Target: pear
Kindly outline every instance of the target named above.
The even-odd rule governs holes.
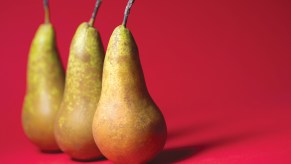
[[[91,160],[99,157],[101,154],[94,141],[92,131],[92,126],[93,118],[99,99],[101,90],[102,74],[104,55],[104,50],[99,33],[93,26],[97,10],[94,11],[89,23],[87,22],[80,24],[72,40],[69,57],[64,95],[55,125],[55,136],[62,151],[68,154],[72,158],[78,160]],[[101,1],[98,0],[95,7],[97,9]]]
[[[44,151],[55,151],[59,149],[54,136],[54,121],[62,99],[65,77],[64,70],[60,60],[56,44],[55,32],[53,27],[49,20],[48,2],[44,0],[45,10],[45,23],[40,25],[35,35],[30,48],[27,70],[27,88],[22,111],[22,125],[25,133],[29,140]]]
[[[167,130],[165,121],[161,112],[151,97],[146,87],[145,81],[139,57],[138,49],[135,41],[130,31],[126,27],[126,19],[133,1],[130,0],[127,6],[124,19],[123,24],[115,28],[110,38],[105,58],[103,70],[102,88],[101,95],[94,118],[92,128],[95,141],[100,150],[104,156],[115,163],[143,163],[151,159],[163,149],[167,135]]]

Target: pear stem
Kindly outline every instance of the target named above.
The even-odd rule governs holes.
[[[103,0],[97,0],[95,5],[94,10],[91,17],[89,21],[89,25],[92,26],[94,25],[95,20],[97,13],[98,10],[102,1]]]
[[[49,9],[48,0],[43,0],[44,5],[45,19],[45,23],[50,23],[50,18]]]
[[[130,10],[135,0],[129,0],[126,7],[124,14],[123,23],[121,24],[125,27],[126,27],[128,16],[130,12]]]

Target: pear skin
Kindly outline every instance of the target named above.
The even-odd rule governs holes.
[[[147,89],[139,57],[138,49],[134,39],[131,33],[124,25],[119,25],[111,35],[104,62],[101,97],[94,117],[92,128],[95,141],[103,155],[115,163],[133,164],[138,163],[143,163],[151,159],[163,149],[167,135],[167,130],[165,121],[163,116],[159,109],[150,96]]]
[[[101,154],[94,141],[92,131],[92,126],[93,118],[99,99],[101,90],[102,74],[104,55],[104,51],[100,36],[98,31],[87,23],[82,23],[78,28],[74,36],[71,44],[68,64],[66,81],[64,95],[60,110],[58,114],[55,126],[55,135],[58,143],[61,149],[62,150],[74,159],[81,160],[90,160],[99,157]]]
[[[22,123],[25,134],[29,138],[31,142],[38,146],[42,151],[54,151],[59,149],[54,137],[54,121],[62,99],[65,77],[64,71],[58,53],[56,46],[54,27],[49,23],[40,25],[32,42],[29,54],[27,74],[27,89],[24,101],[22,116]]]

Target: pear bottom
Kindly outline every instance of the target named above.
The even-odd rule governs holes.
[[[65,133],[59,132],[58,132],[56,136],[56,138],[58,142],[58,144],[62,151],[66,153],[68,155],[74,160],[79,161],[90,161],[95,160],[101,156],[101,154],[96,145],[94,142],[95,141],[90,142],[86,142],[89,140],[85,139],[89,136],[84,136],[85,138],[82,142],[82,137],[77,137],[71,136],[70,139],[67,139],[67,135]],[[78,136],[78,134],[75,135]]]
[[[93,135],[96,143],[99,149],[104,156],[115,163],[126,164],[131,164],[144,163],[154,158],[163,148],[165,144],[167,136],[167,130],[165,121],[161,113],[157,110],[151,110],[148,114],[146,110],[140,110],[143,112],[139,112],[133,109],[128,109],[126,110],[118,108],[114,110],[114,108],[108,109],[102,108],[98,108],[94,118],[93,125]],[[113,104],[114,107],[114,103],[111,103],[111,105],[106,104],[107,108]]]
[[[31,142],[35,145],[43,152],[48,153],[60,151],[59,147],[55,139],[54,134],[54,130],[53,128],[56,112],[52,111],[49,110],[49,107],[44,107],[41,102],[37,101],[32,101],[31,96],[26,94],[24,104],[24,109],[26,109],[22,111],[22,123],[23,129],[26,135]],[[28,110],[32,108],[33,109],[43,109],[41,110]],[[46,111],[51,111],[49,112],[44,112]]]

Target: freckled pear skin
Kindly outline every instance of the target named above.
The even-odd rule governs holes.
[[[54,136],[54,121],[62,99],[65,77],[64,71],[60,60],[56,46],[54,29],[50,23],[47,23],[40,25],[32,42],[29,55],[27,74],[27,89],[22,112],[22,123],[25,134],[29,138],[31,142],[38,146],[42,151],[53,151],[59,149]]]
[[[136,44],[130,31],[122,25],[121,25],[116,28],[111,36],[105,58],[104,64],[101,97],[95,114],[92,128],[95,141],[103,155],[113,162],[126,164],[131,163],[143,163],[153,158],[156,154],[162,150],[166,140],[167,134],[166,124],[163,116],[159,109],[150,96],[147,90]]]
[[[57,118],[55,126],[55,135],[58,143],[61,149],[62,150],[73,158],[79,160],[90,160],[99,157],[101,154],[94,141],[92,131],[92,123],[94,114],[100,97],[103,62],[104,58],[104,51],[100,36],[98,31],[87,23],[82,23],[78,28],[73,38],[71,45],[67,71],[67,75],[63,100]]]

